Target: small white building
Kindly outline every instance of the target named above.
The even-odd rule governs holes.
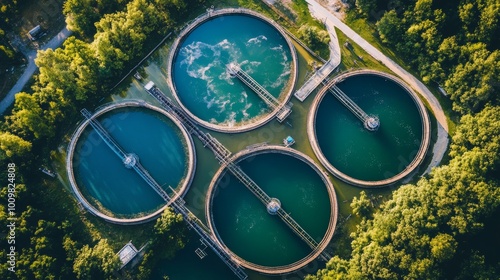
[[[34,41],[38,39],[43,35],[43,31],[40,25],[38,25],[36,26],[28,32],[27,36],[28,36],[30,40]]]
[[[137,248],[133,245],[131,241],[129,241],[118,253],[120,260],[122,263],[122,267],[121,265],[120,269],[127,265],[137,254],[138,252]]]

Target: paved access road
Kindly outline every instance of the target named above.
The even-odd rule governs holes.
[[[6,97],[0,102],[0,115],[4,113],[7,108],[12,105],[15,99],[15,95],[22,90],[25,85],[30,79],[34,73],[38,68],[33,60],[36,58],[37,52],[36,50],[32,50],[25,54],[28,60],[28,64],[24,72],[21,76],[16,83],[8,93]],[[60,32],[40,49],[45,50],[49,48],[53,49],[58,47],[73,33],[64,27]]]
[[[432,160],[425,173],[426,174],[431,171],[432,167],[438,166],[447,150],[449,141],[448,136],[448,128],[447,119],[439,102],[429,89],[421,82],[391,59],[385,55],[368,42],[324,7],[314,0],[306,0],[309,5],[310,13],[325,23],[329,27],[333,25],[339,29],[354,42],[364,49],[365,51],[385,65],[400,77],[423,97],[428,103],[437,121],[437,138],[433,148],[433,155]]]

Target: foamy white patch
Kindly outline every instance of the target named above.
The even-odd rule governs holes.
[[[248,98],[248,96],[246,92],[247,91],[242,91],[241,93],[241,97],[239,101],[241,103],[246,103]]]
[[[240,55],[240,51],[230,42],[226,39],[225,39],[213,45],[212,45],[199,41],[194,42],[182,48],[179,52],[179,57],[183,59],[180,61],[181,65],[186,65],[188,69],[195,64],[198,59],[202,57],[210,58],[214,58],[213,63],[220,64],[221,51],[224,50],[234,59],[237,60]]]
[[[249,117],[250,116],[248,112],[247,113],[248,109],[250,109],[252,107],[252,103],[246,103],[246,104],[242,112],[244,119],[242,120],[247,120]]]
[[[240,67],[248,74],[252,74],[256,72],[257,71],[257,67],[262,63],[259,61],[253,61],[245,60],[239,63]]]
[[[227,39],[223,39],[223,40],[215,45],[215,46],[219,47],[223,49],[228,49],[232,47],[234,45],[230,43]]]
[[[231,112],[228,117],[228,118],[225,123],[226,123],[228,127],[234,127],[234,126],[236,123],[236,112]]]
[[[185,58],[180,62],[182,66],[183,65],[187,64],[188,66],[194,63],[194,61],[202,56],[201,42],[194,42],[179,50],[179,56]]]
[[[222,113],[227,110],[226,105],[230,103],[230,100],[228,99],[225,100],[219,99],[216,103],[219,110],[217,112],[218,114]]]
[[[219,80],[222,80],[227,82],[228,84],[233,85],[234,85],[233,79],[230,74],[228,69],[226,67],[226,71],[222,72],[218,77]]]
[[[281,73],[279,77],[273,82],[270,85],[270,87],[275,88],[282,86],[285,84],[291,72],[288,67],[288,70],[285,71]]]
[[[250,65],[256,67],[260,65],[262,63],[259,61],[252,61],[251,60]]]
[[[203,80],[209,82],[213,80],[213,76],[212,78],[209,73],[213,66],[214,67],[219,62],[215,61],[205,66],[203,66],[193,67],[193,65],[186,70],[187,74],[191,77]]]
[[[262,41],[267,41],[267,37],[263,35],[259,35],[259,36],[249,39],[246,43],[247,46],[252,45],[260,45]]]
[[[215,101],[215,97],[214,97],[210,99],[209,100],[209,96],[205,96],[203,99],[204,103],[205,102],[207,110],[208,109],[210,109],[213,105]]]
[[[288,61],[288,57],[286,52],[282,45],[278,45],[280,46],[270,48],[270,49],[279,53],[282,57],[282,61],[284,62]]]

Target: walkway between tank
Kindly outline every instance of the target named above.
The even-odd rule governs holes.
[[[228,158],[232,153],[216,139],[200,130],[186,114],[183,110],[177,107],[169,98],[165,96],[163,92],[150,81],[144,87],[148,93],[160,102],[165,109],[173,113],[190,131],[201,140],[205,147],[208,147],[219,161],[220,165],[225,167],[267,206],[271,203],[272,199],[245,173],[241,169]],[[279,207],[278,215],[285,223],[289,227],[310,246],[313,251],[315,258],[321,255],[323,259],[328,260],[332,257],[323,251],[328,243],[322,243],[323,246],[318,246],[318,243],[283,209]],[[285,271],[280,271],[276,272],[271,270],[264,272],[269,273],[288,273],[297,269],[295,266]]]
[[[329,44],[330,53],[330,57],[328,61],[307,80],[294,94],[297,99],[302,102],[310,95],[312,91],[318,87],[333,71],[334,69],[338,67],[341,61],[341,57],[340,48],[337,36],[334,28],[327,24],[325,25],[330,36],[331,40]]]

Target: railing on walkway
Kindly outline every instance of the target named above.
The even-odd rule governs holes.
[[[203,142],[206,147],[210,148],[215,155],[221,165],[224,166],[238,179],[255,195],[256,195],[263,204],[267,206],[271,202],[271,198],[245,173],[241,169],[241,168],[232,162],[227,155],[230,155],[230,151],[214,138],[198,129],[192,121],[186,117],[179,120],[183,121],[187,121],[186,127],[193,127],[193,131],[196,131],[198,138]],[[318,247],[318,243],[289,215],[280,207],[278,212],[278,216],[300,237],[315,251]],[[144,87],[147,91],[161,103],[167,109],[177,113],[174,115],[179,116],[183,115],[182,111],[175,105],[150,81]],[[321,256],[326,260],[327,260],[331,257],[324,251]]]
[[[220,247],[219,243],[207,232],[202,227],[203,223],[191,212],[185,206],[181,198],[180,197],[174,200],[167,194],[149,173],[139,162],[137,158],[134,159],[137,160],[130,164],[130,165],[150,187],[151,187],[173,208],[175,212],[181,214],[190,227],[194,229],[200,236],[204,244],[211,248],[238,277],[238,278],[243,280],[248,278],[242,267],[233,259],[225,249]],[[91,113],[84,108],[81,112],[83,116],[87,119],[98,134],[104,141],[116,154],[125,164],[125,160],[132,154],[127,154],[109,134],[99,122],[93,118]]]

